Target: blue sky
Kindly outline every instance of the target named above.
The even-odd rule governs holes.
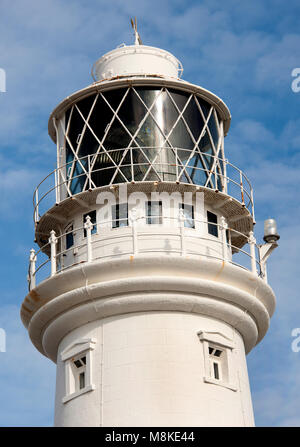
[[[143,43],[169,50],[184,64],[183,78],[212,91],[222,98],[231,110],[233,124],[225,141],[226,158],[246,172],[254,187],[257,224],[255,237],[261,242],[264,219],[276,217],[281,238],[279,247],[271,257],[268,265],[269,281],[276,294],[277,306],[268,335],[247,357],[256,422],[257,426],[300,426],[300,354],[291,350],[291,330],[300,326],[299,222],[300,218],[300,203],[297,195],[300,175],[300,94],[291,90],[291,71],[300,65],[299,0],[253,0],[249,2],[237,0],[174,1],[144,0],[84,1],[42,0],[0,0],[0,68],[5,69],[7,77],[7,93],[0,93],[0,153],[1,278],[0,325],[7,333],[7,353],[0,353],[0,426],[45,426],[53,424],[55,366],[33,348],[19,318],[19,308],[27,290],[26,276],[29,251],[33,244],[32,194],[36,184],[55,167],[56,150],[47,133],[47,123],[50,112],[64,97],[91,83],[90,70],[94,60],[122,43],[131,44],[133,40],[129,19],[136,14]]]

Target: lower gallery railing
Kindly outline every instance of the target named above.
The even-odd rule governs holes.
[[[82,262],[91,262],[97,259],[114,258],[145,253],[162,253],[183,256],[192,255],[200,258],[210,258],[228,262],[251,271],[259,276],[264,276],[259,253],[259,248],[251,231],[248,236],[233,229],[228,228],[224,218],[221,218],[221,225],[202,220],[193,219],[193,223],[215,227],[217,236],[211,236],[193,228],[181,211],[178,217],[169,219],[170,226],[160,224],[154,225],[141,225],[140,219],[144,221],[145,216],[136,216],[136,212],[130,214],[126,232],[121,226],[112,230],[104,231],[100,234],[91,234],[103,225],[107,225],[118,222],[117,220],[93,224],[88,215],[84,226],[58,236],[51,230],[49,241],[36,252],[31,248],[29,261],[28,278],[29,290],[35,288],[37,283],[47,278],[58,274]],[[73,235],[80,231],[85,233],[80,244],[68,246],[67,240],[73,239]],[[235,237],[242,237],[246,241],[242,249],[232,244]],[[112,245],[113,250],[108,253],[107,246]],[[125,250],[120,249],[122,242],[125,242]],[[124,224],[124,219],[119,219],[120,223]],[[155,239],[161,243],[155,245]],[[164,245],[160,242],[164,240]]]

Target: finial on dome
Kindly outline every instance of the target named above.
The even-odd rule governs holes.
[[[133,30],[134,28],[135,41],[135,45],[142,45],[142,42],[139,34],[137,30],[137,20],[135,16],[134,21],[131,17],[131,23]]]

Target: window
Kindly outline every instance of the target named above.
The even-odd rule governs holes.
[[[218,222],[217,215],[209,211],[207,211],[208,230],[208,233],[216,237],[218,237],[218,225],[217,227]]]
[[[64,350],[61,354],[61,359],[65,365],[65,395],[63,398],[63,403],[65,403],[72,399],[77,397],[84,393],[94,390],[96,388],[92,383],[92,352],[95,347],[95,339],[83,339]]]
[[[162,224],[162,202],[160,201],[147,201],[146,204],[146,223],[149,224]]]
[[[204,363],[204,382],[225,387],[235,391],[237,390],[236,381],[236,375],[233,370],[232,353],[234,346],[231,340],[222,334],[217,332],[205,332],[201,331],[198,334],[200,340],[203,345]]]
[[[208,347],[209,351],[210,369],[210,373],[211,377],[217,380],[221,380],[222,378],[222,361],[224,356],[224,354],[222,358],[223,351],[215,347],[211,346]]]
[[[123,203],[121,204],[117,204],[112,206],[112,228],[117,228],[121,227],[128,226],[128,205],[127,203]]]
[[[93,210],[83,215],[83,226],[86,222],[86,218],[88,215],[91,219],[91,223],[94,224],[92,230],[91,229],[91,234],[93,234],[97,233],[97,229],[96,214],[96,210]],[[86,237],[86,230],[84,227],[84,237]]]
[[[67,250],[74,245],[73,225],[74,224],[69,224],[65,229],[66,237],[66,250]]]
[[[179,204],[179,208],[183,210],[184,215],[185,219],[184,222],[184,226],[188,228],[195,228],[194,215],[194,206],[192,205],[181,203],[183,204]]]
[[[72,359],[73,363],[72,365],[74,380],[75,387],[75,391],[78,391],[85,388],[85,384],[86,366],[86,356],[82,356],[84,357],[79,357],[75,359]]]

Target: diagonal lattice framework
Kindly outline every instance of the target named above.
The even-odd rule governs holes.
[[[193,94],[187,94],[163,87],[152,91],[151,102],[147,96],[147,90],[131,86],[117,91],[119,98],[118,104],[109,97],[110,93],[97,93],[90,100],[89,110],[83,100],[73,105],[67,114],[65,127],[60,121],[61,130],[65,135],[67,168],[59,168],[60,183],[64,186],[64,195],[69,196],[85,190],[116,183],[140,181],[172,181],[198,184],[215,189],[221,189],[225,187],[223,179],[222,122],[220,123],[215,108]],[[101,136],[95,123],[106,118],[100,109],[105,107],[110,112],[110,118]],[[127,120],[126,110],[133,114],[128,105],[134,103],[140,114],[134,124]],[[154,135],[156,145],[142,145],[143,141],[152,141]],[[120,137],[113,147],[111,142],[119,132]],[[187,142],[187,147],[182,147],[184,138]],[[180,94],[180,103],[175,97]],[[199,128],[195,132],[195,121]],[[170,121],[167,128],[164,121]],[[76,139],[73,135],[78,130]]]

